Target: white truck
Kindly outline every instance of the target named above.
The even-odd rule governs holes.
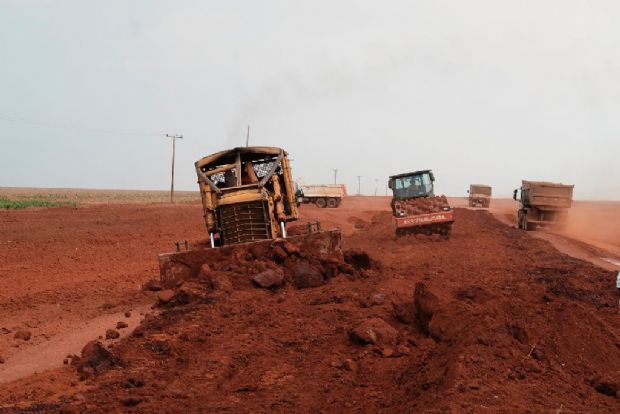
[[[318,184],[314,185],[304,184],[298,185],[296,194],[297,196],[297,204],[303,204],[314,203],[317,207],[322,208],[328,207],[331,208],[336,208],[340,206],[343,197],[347,195],[345,184]]]

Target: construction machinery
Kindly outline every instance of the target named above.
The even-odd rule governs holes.
[[[298,213],[292,176],[287,154],[282,148],[268,147],[240,147],[206,156],[195,163],[202,200],[205,221],[212,247],[282,237],[286,237],[286,223],[298,219]]]
[[[271,251],[283,238],[305,250],[314,249],[326,257],[342,255],[340,247],[341,234],[339,230],[321,231],[319,223],[311,222],[305,227],[296,228],[296,235],[287,238],[287,224],[298,219],[298,213],[294,183],[287,154],[282,148],[268,147],[242,147],[219,152],[205,157],[195,163],[201,195],[204,216],[209,238],[192,243],[186,241],[176,242],[176,252],[159,254],[159,262],[161,282],[164,287],[172,287],[199,274],[203,263],[220,258],[232,257],[248,252]]]
[[[302,184],[297,186],[297,190],[296,192],[298,204],[303,204],[314,203],[317,207],[322,208],[328,207],[331,208],[336,208],[340,206],[343,197],[347,194],[345,184],[322,184],[314,185]]]
[[[391,204],[397,236],[420,233],[425,234],[438,234],[448,237],[451,230],[451,226],[454,221],[453,212],[445,196],[434,196],[434,185],[435,177],[431,170],[422,170],[413,172],[394,175],[389,177],[388,187],[392,190],[393,194]]]
[[[517,201],[517,195],[520,190],[520,206],[518,212],[518,228],[525,230],[534,230],[539,227],[547,227],[560,226],[565,222],[568,209],[572,206],[572,201],[574,185],[566,185],[559,183],[529,181],[523,180],[520,188],[514,190],[513,198]]]
[[[471,184],[468,191],[469,197],[469,207],[474,207],[489,208],[490,204],[492,192],[492,187],[487,185],[481,184]]]

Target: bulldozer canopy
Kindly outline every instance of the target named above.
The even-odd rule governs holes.
[[[246,185],[257,185],[261,188],[273,174],[281,172],[281,161],[287,154],[283,149],[275,147],[240,147],[215,153],[202,158],[195,163],[197,173],[200,178],[205,180],[214,190],[222,188],[231,188]]]

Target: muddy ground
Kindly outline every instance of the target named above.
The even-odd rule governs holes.
[[[620,408],[620,319],[614,272],[560,252],[547,241],[512,228],[486,211],[458,209],[450,240],[424,236],[396,239],[390,224],[389,204],[382,198],[351,198],[338,210],[320,210],[312,206],[302,206],[304,220],[321,219],[324,228],[339,226],[344,233],[344,249],[363,249],[373,260],[372,266],[347,273],[343,267],[317,287],[300,289],[289,281],[268,291],[249,282],[258,261],[276,269],[282,264],[272,257],[241,257],[235,269],[216,269],[232,283],[222,288],[207,277],[195,281],[188,299],[150,308],[158,292],[141,291],[140,285],[157,275],[156,253],[170,250],[171,241],[203,237],[200,206],[131,205],[91,206],[0,213],[0,357],[0,412],[498,412],[618,412]],[[142,314],[148,314],[141,326],[125,339],[101,340],[112,352],[97,369],[77,372],[76,366],[65,366],[33,375],[34,371],[62,364],[65,354],[78,354],[83,345],[124,319],[134,325],[119,331],[127,336]],[[29,341],[14,338],[19,329],[32,332]],[[42,357],[40,350],[56,347],[60,352]]]

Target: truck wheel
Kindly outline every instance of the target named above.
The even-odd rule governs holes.
[[[334,198],[329,198],[327,201],[327,207],[331,208],[335,208],[338,207],[338,201]]]
[[[524,223],[524,215],[522,211],[519,211],[518,214],[518,222],[517,220],[518,228],[524,230],[525,230]]]
[[[326,200],[322,198],[319,198],[315,200],[315,205],[320,208],[325,208],[327,204]]]

